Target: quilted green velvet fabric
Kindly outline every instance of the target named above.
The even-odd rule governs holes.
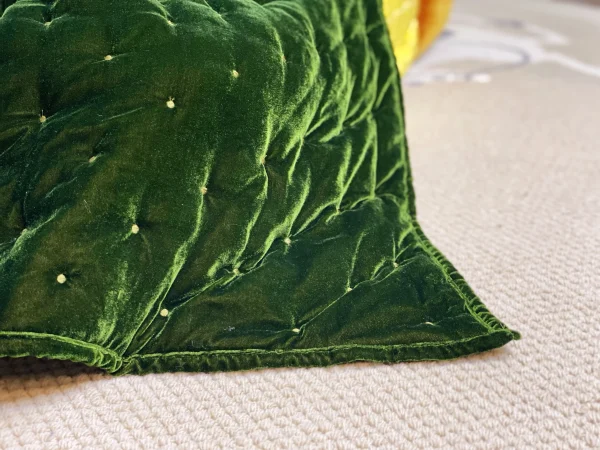
[[[283,366],[319,366],[355,361],[389,362],[445,359],[496,348],[520,336],[491,315],[449,262],[431,244],[418,226],[406,142],[400,81],[379,0],[24,0],[4,1],[0,27],[0,356],[35,356],[79,361],[117,374],[177,371],[214,371]]]

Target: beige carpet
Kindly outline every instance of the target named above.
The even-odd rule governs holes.
[[[521,340],[482,355],[445,362],[403,363],[394,365],[356,364],[320,369],[286,369],[224,374],[173,374],[112,378],[71,363],[0,359],[0,449],[18,449],[291,448],[471,448],[568,449],[598,448],[600,441],[600,73],[600,8],[591,1],[570,3],[546,0],[459,0],[447,34],[405,80],[408,126],[419,214],[426,233],[460,270],[493,313],[524,336]]]

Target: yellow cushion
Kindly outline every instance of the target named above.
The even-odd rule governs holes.
[[[447,20],[452,4],[452,0],[383,0],[383,9],[390,32],[390,36],[394,46],[394,50],[399,70],[404,73],[409,66],[431,43],[440,32]]]

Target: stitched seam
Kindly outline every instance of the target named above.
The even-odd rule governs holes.
[[[413,232],[416,236],[418,241],[435,264],[440,268],[453,289],[464,302],[465,306],[473,318],[483,325],[488,331],[493,332],[493,330],[507,330],[502,325],[499,320],[492,315],[475,293],[471,293],[459,286],[449,272],[449,262],[431,242],[422,230],[417,220],[416,207],[416,201],[412,177],[412,167],[410,163],[408,140],[406,134],[406,116],[403,93],[401,89],[401,80],[399,72],[397,70],[395,74],[395,83],[400,96],[400,120],[402,121],[403,141],[403,158],[406,164],[406,173],[404,183],[404,194],[406,199],[408,199],[409,211],[412,220]],[[385,27],[385,32],[387,36],[387,42],[391,43],[391,38],[389,28]],[[391,57],[397,68],[397,61],[395,52],[391,51]],[[475,311],[472,307],[473,305],[482,307],[483,311]],[[378,2],[379,13],[383,15],[382,3]],[[455,269],[456,274],[463,280],[465,279]],[[485,312],[489,313],[486,318]]]
[[[413,233],[427,254],[440,269],[453,289],[463,301],[471,316],[485,327],[489,332],[498,329],[502,330],[506,329],[488,312],[491,317],[484,317],[483,312],[488,310],[476,294],[468,292],[458,285],[448,270],[449,262],[431,242],[422,230],[417,220],[415,195],[412,177],[412,168],[410,162],[408,142],[406,134],[406,121],[404,99],[404,95],[400,89],[400,106],[401,112],[400,117],[402,122],[403,136],[403,154],[406,165],[406,174],[404,182],[404,194],[406,199],[408,199],[409,211],[412,221]],[[396,71],[395,80],[396,86],[401,89],[400,73]],[[472,304],[486,308],[481,313],[476,311],[472,308]],[[396,55],[392,52],[393,62],[397,65]],[[386,26],[386,34],[388,34],[388,41],[391,42],[389,31]],[[464,279],[456,270],[457,275]]]
[[[127,357],[122,357],[113,351],[97,344],[93,344],[88,342],[52,334],[32,332],[0,332],[0,337],[4,336],[11,338],[27,337],[37,339],[47,339],[55,341],[64,342],[74,345],[97,350],[114,358],[117,363],[127,363],[131,361],[143,359],[154,359],[177,356],[223,355],[268,354],[302,354],[325,353],[337,350],[366,349],[372,349],[389,350],[398,349],[433,348],[465,343],[482,338],[500,334],[512,335],[511,331],[504,329],[494,330],[490,333],[483,334],[461,339],[435,342],[408,344],[376,345],[364,345],[358,344],[342,345],[327,347],[318,347],[303,349],[286,349],[276,350],[258,349],[252,348],[240,350],[218,350],[195,352],[178,352],[156,353],[141,355],[134,355]]]
[[[495,329],[492,324],[487,322],[484,317],[481,316],[471,308],[471,303],[478,297],[470,295],[458,286],[447,270],[446,263],[439,255],[439,251],[433,252],[432,244],[427,240],[423,239],[419,233],[415,232],[418,241],[422,246],[433,262],[439,267],[454,290],[464,302],[467,309],[473,318],[474,318],[485,327],[488,331],[492,331]],[[419,225],[414,223],[417,219],[413,219],[413,226],[419,227]]]
[[[366,349],[379,349],[384,350],[403,349],[433,348],[465,343],[482,338],[500,334],[512,335],[509,330],[496,330],[491,333],[482,334],[463,339],[435,342],[408,344],[378,345],[362,345],[358,344],[333,346],[329,347],[318,347],[303,349],[285,349],[277,350],[255,349],[233,350],[218,350],[199,352],[179,352],[157,353],[142,355],[133,355],[123,360],[125,361],[136,360],[150,358],[157,359],[163,357],[178,356],[221,355],[234,355],[255,354],[259,353],[264,354],[302,354],[325,353],[337,350]]]

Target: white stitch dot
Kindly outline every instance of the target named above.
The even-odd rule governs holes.
[[[62,273],[58,275],[56,279],[59,284],[64,284],[67,280],[66,276]]]
[[[106,55],[104,58],[105,61],[111,61],[113,59],[112,55]]]
[[[203,196],[204,195],[206,194],[208,190],[207,187],[203,186],[203,188],[202,186],[200,190]]]
[[[131,232],[134,234],[138,234],[140,230],[139,226],[137,224],[133,224],[131,228]]]
[[[393,262],[393,264],[394,268],[398,268],[399,266],[400,265],[396,262]]]
[[[291,331],[295,333],[300,333],[300,329],[298,328],[293,328]]]
[[[435,325],[431,322],[424,322],[424,324],[429,325]]]
[[[51,23],[51,21],[47,21],[43,24],[47,27],[49,27]]]
[[[284,243],[289,246],[289,244],[290,246],[292,242],[290,238],[288,237],[287,236],[284,240]]]
[[[162,310],[161,308],[160,315],[163,317],[167,317],[169,313],[168,309],[164,308]]]
[[[349,293],[350,292],[354,289],[350,287],[348,287],[346,291]]]
[[[171,20],[167,20],[167,22],[170,26],[174,26],[174,24]]]
[[[232,70],[232,75],[234,78],[238,78],[240,74],[239,73],[237,70]]]
[[[40,123],[45,123],[47,119],[47,117],[43,114],[41,114],[39,118]]]
[[[166,103],[166,106],[170,109],[176,108],[175,107],[174,99],[173,97],[169,97],[169,99]]]
[[[236,276],[239,275],[240,275],[240,270],[238,268],[234,268],[233,271],[233,272]]]
[[[95,161],[97,158],[96,154],[95,156],[93,156],[90,158],[89,158],[88,162],[91,163],[95,162]]]

